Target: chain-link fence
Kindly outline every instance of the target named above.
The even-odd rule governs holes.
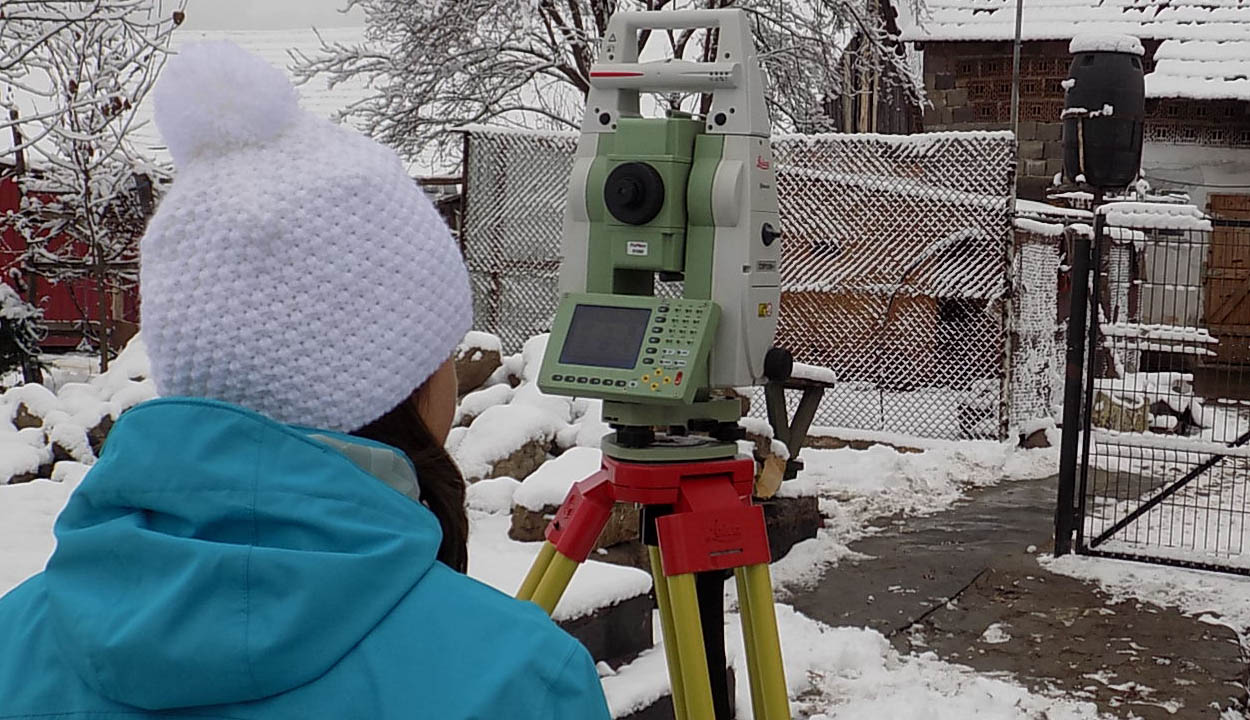
[[[815,424],[946,438],[1004,438],[1012,424],[1012,377],[1013,285],[1014,141],[1009,133],[952,133],[911,136],[839,135],[779,137],[773,143],[784,234],[783,293],[778,340],[802,362],[835,370],[840,382],[821,405]],[[575,134],[536,134],[477,129],[468,133],[466,205],[463,240],[474,287],[478,327],[501,335],[507,350],[517,350],[528,336],[548,330],[555,306],[565,188],[576,140]]]

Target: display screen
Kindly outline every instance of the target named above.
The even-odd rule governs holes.
[[[644,308],[629,308],[589,305],[578,305],[574,309],[568,332],[559,359],[560,364],[629,369],[634,367],[650,321],[651,310]]]

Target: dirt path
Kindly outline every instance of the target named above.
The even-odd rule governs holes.
[[[1135,602],[1113,603],[1092,585],[1044,571],[1036,561],[1036,552],[1051,547],[1054,479],[1045,481],[1013,482],[975,493],[971,500],[938,515],[884,523],[882,532],[851,547],[873,559],[845,563],[828,572],[816,588],[792,598],[799,611],[830,624],[873,627],[890,637],[900,651],[928,651],[983,672],[1005,672],[1037,691],[1052,688],[1097,702],[1101,709],[1123,718],[1220,718],[1224,709],[1246,709],[1247,662],[1235,632],[1174,611]]]

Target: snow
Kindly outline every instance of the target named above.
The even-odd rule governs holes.
[[[797,544],[786,557],[774,564],[774,581],[783,593],[805,587],[819,578],[825,569],[852,555],[849,544],[867,535],[870,519],[898,514],[929,515],[950,507],[973,488],[990,486],[1006,479],[1044,478],[1056,474],[1058,466],[1057,449],[1022,450],[1008,443],[928,440],[838,429],[836,435],[846,440],[872,438],[893,440],[900,446],[924,450],[917,453],[901,452],[889,446],[877,445],[864,450],[843,449],[835,450],[803,449],[798,457],[807,467],[796,479],[784,482],[778,494],[784,497],[817,494],[825,521],[816,538]]]
[[[1176,97],[1198,99],[1221,99],[1250,100],[1250,80],[1247,60],[1250,56],[1250,41],[1168,40],[1161,44],[1155,54],[1156,66],[1154,72],[1146,76],[1146,97]]]
[[[1161,451],[1172,451],[1184,454],[1211,455],[1220,455],[1232,458],[1250,458],[1250,445],[1232,446],[1226,443],[1190,437],[1163,436],[1147,433],[1118,432],[1106,430],[1095,430],[1092,434],[1092,438],[1095,443]],[[1207,458],[1201,457],[1199,462]]]
[[[1022,40],[1071,40],[1070,51],[1077,52],[1077,48],[1106,51],[1119,47],[1143,55],[1139,38],[1163,41],[1155,54],[1156,68],[1145,77],[1147,98],[1171,97],[1197,99],[1250,99],[1250,7],[1236,2],[1197,0],[1162,1],[1115,0],[1093,3],[1064,0],[1035,0],[1023,7]],[[929,17],[915,20],[901,19],[904,41],[1010,41],[1015,32],[1015,3],[1010,0],[933,0],[927,4]]]
[[[62,471],[63,482],[40,480],[29,483],[0,487],[0,546],[5,549],[0,555],[0,596],[42,570],[55,545],[52,533],[53,523],[81,479],[81,474]]]
[[[1092,110],[1082,107],[1073,107],[1064,109],[1061,114],[1061,119],[1078,118],[1088,118],[1109,117],[1114,115],[1114,107],[1108,104],[1104,104],[1103,108],[1096,110]],[[1078,175],[1076,181],[1079,183],[1085,182],[1083,175]]]
[[[535,512],[540,512],[547,506],[559,506],[563,501],[574,484],[589,477],[600,470],[602,465],[602,452],[596,448],[579,447],[568,450],[557,458],[549,461],[527,478],[516,491],[513,499],[515,504]]]
[[[835,385],[837,381],[836,373],[830,369],[796,362],[793,365],[792,376],[794,379],[803,380],[830,385]]]
[[[463,339],[457,348],[456,354],[457,358],[466,356],[472,351],[478,351],[493,352],[502,354],[502,340],[497,336],[489,333],[478,331],[470,331]]]
[[[1025,232],[1047,237],[1062,237],[1065,226],[1061,224],[1051,223],[1046,223],[1024,218],[1017,218],[1014,222],[1015,229]]]
[[[1091,211],[1057,206],[1046,203],[1024,199],[1016,199],[1016,215],[1025,215],[1037,219],[1043,219],[1063,217],[1088,220],[1093,217]]]
[[[1131,202],[1112,202],[1099,207],[1099,211],[1107,216],[1107,224],[1122,228],[1153,229],[1194,230],[1210,231],[1212,227],[1210,220],[1195,206],[1183,204]]]
[[[515,404],[490,407],[479,416],[457,442],[452,454],[466,478],[479,479],[487,477],[496,463],[507,458],[518,449],[532,442],[550,445],[559,431],[567,425],[565,421],[535,406]]]
[[[618,669],[615,674],[602,678],[602,685],[611,716],[617,718],[634,713],[647,707],[669,693],[669,683],[666,660],[663,647],[658,645],[646,650],[630,663]],[[657,616],[653,621],[653,626],[658,627],[659,621]]]
[[[469,575],[509,595],[515,594],[541,547],[541,543],[524,543],[510,540],[507,535],[510,519],[507,515],[474,512],[470,517],[469,558]],[[651,592],[652,584],[650,573],[634,568],[588,560],[579,568],[552,616],[558,621],[571,620],[591,614],[597,610]]]
[[[1126,561],[1071,555],[1058,558],[1045,555],[1039,558],[1040,564],[1049,571],[1097,583],[1113,602],[1135,599],[1166,607],[1173,607],[1190,616],[1209,616],[1245,635],[1250,626],[1250,577],[1181,569]]]
[[[1111,324],[1104,323],[1100,327],[1104,336],[1115,337],[1137,338],[1145,340],[1164,341],[1179,343],[1206,344],[1218,344],[1218,339],[1210,335],[1209,329],[1169,325],[1151,324],[1116,323]]]
[[[86,433],[106,418],[115,419],[127,409],[156,396],[154,384],[147,378],[148,362],[141,338],[137,337],[119,354],[106,374],[93,376],[75,371],[65,372],[54,367],[52,377],[62,381],[55,393],[44,385],[34,384],[12,387],[0,396],[0,485],[6,484],[13,476],[31,473],[52,462],[52,444],[60,445],[75,460],[88,465],[96,459]],[[31,428],[18,433],[13,425],[18,409],[24,405],[29,413],[42,420],[42,428]]]
[[[467,419],[477,418],[489,408],[510,403],[514,397],[515,391],[508,384],[500,384],[471,392],[465,395],[457,406],[454,422],[458,425],[463,423]]]
[[[504,514],[510,513],[513,503],[513,496],[522,483],[512,478],[503,477],[482,480],[468,486],[466,493],[466,503],[468,508],[482,512]]]
[[[757,435],[771,440],[774,436],[774,431],[769,422],[761,418],[751,417],[745,417],[740,419],[738,424],[750,434]]]
[[[786,605],[777,605],[777,620],[782,640],[784,665],[792,694],[804,693],[794,704],[797,716],[817,720],[858,720],[866,718],[925,720],[966,720],[970,718],[993,718],[997,720],[1094,720],[1099,717],[1095,704],[1034,694],[1012,681],[977,674],[969,668],[940,660],[933,653],[905,656],[898,653],[881,633],[863,628],[832,628],[808,618]],[[739,717],[749,705],[749,684],[737,683]],[[736,666],[738,677],[744,677],[741,659]]]
[[[952,139],[969,140],[995,139],[1000,140],[1014,140],[1014,135],[1011,131],[1001,130],[978,130],[974,131],[949,131],[931,132],[909,135],[896,134],[856,133],[856,140],[879,142],[898,147],[914,146],[922,151]],[[809,144],[818,144],[832,141],[845,141],[845,137],[837,132],[823,134],[778,134],[773,137],[774,142],[780,141]]]
[[[980,637],[980,641],[986,644],[1003,644],[1008,642],[1012,639],[1010,634],[1006,631],[1007,625],[1000,623],[993,623],[987,627]]]
[[[42,446],[42,433],[36,430],[39,435],[39,445],[32,444],[29,433],[21,433],[14,431],[0,433],[0,486],[7,484],[12,477],[35,473],[45,464],[51,462],[53,456],[50,449]]]
[[[12,388],[3,394],[0,398],[11,412],[15,413],[20,405],[24,404],[30,413],[41,418],[46,417],[60,407],[57,396],[45,386],[40,384],[29,384]],[[11,414],[8,419],[13,419]]]
[[[1139,39],[1130,35],[1107,34],[1091,34],[1076,35],[1069,44],[1069,54],[1093,52],[1127,53],[1139,56],[1144,56],[1144,47]]]

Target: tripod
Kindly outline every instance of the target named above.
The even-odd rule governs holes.
[[[644,505],[644,522],[654,521],[657,545],[648,548],[677,720],[714,720],[715,711],[695,574],[732,569],[736,579],[754,717],[758,720],[791,720],[769,571],[770,554],[763,510],[751,502],[755,463],[749,459],[646,463],[620,461],[605,455],[602,470],[574,486],[546,530],[546,541],[516,596],[534,602],[550,614],[564,593],[578,565],[587,559],[616,502]]]

